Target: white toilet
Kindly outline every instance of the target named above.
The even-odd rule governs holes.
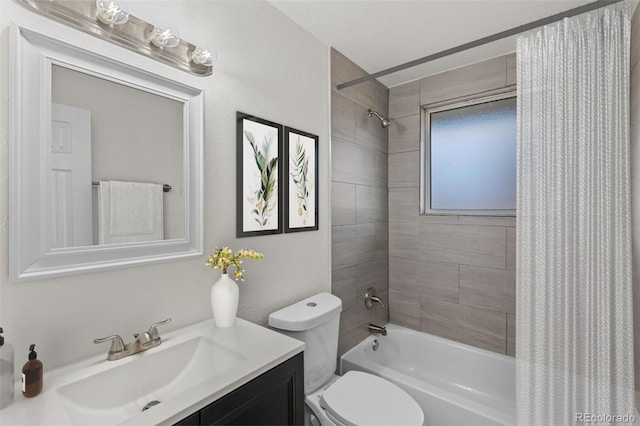
[[[339,328],[339,321],[342,305],[340,298],[328,293],[321,293],[269,314],[269,325],[292,337],[305,342],[304,357],[305,409],[305,424],[318,425],[358,426],[381,425],[406,425],[421,426],[424,421],[424,415],[418,403],[407,393],[392,383],[375,375],[351,370],[342,376],[335,376]]]

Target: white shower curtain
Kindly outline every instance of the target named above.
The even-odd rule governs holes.
[[[575,424],[593,421],[624,422],[624,415],[634,415],[633,334],[632,309],[629,120],[630,15],[628,3],[624,2],[533,31],[519,38],[517,50],[518,117],[517,250],[517,411],[519,425]]]

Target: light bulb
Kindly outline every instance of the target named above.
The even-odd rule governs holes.
[[[151,38],[151,43],[160,48],[169,48],[176,47],[179,43],[180,39],[176,31],[173,30],[167,26],[155,26],[152,33]]]
[[[129,13],[121,8],[117,1],[100,0],[96,0],[97,15],[97,19],[101,22],[107,25],[120,25],[124,24],[128,21],[129,17]]]
[[[191,61],[197,64],[207,66],[213,66],[213,65],[217,59],[217,53],[208,49],[197,46],[191,55]]]

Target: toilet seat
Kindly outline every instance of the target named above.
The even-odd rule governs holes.
[[[424,415],[421,408],[411,396],[397,386],[377,376],[359,371],[349,371],[323,391],[320,400],[320,404],[330,415],[343,424],[349,426],[374,425],[409,425],[418,426],[424,423]]]

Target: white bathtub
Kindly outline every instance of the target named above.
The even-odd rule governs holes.
[[[397,384],[411,395],[423,408],[426,426],[454,425],[458,426],[495,425],[516,425],[515,404],[515,359],[513,358],[392,324],[387,324],[387,336],[372,335],[341,357],[340,368],[342,373],[351,370],[360,370],[380,376]],[[378,349],[374,352],[372,345],[374,340],[378,340]]]

